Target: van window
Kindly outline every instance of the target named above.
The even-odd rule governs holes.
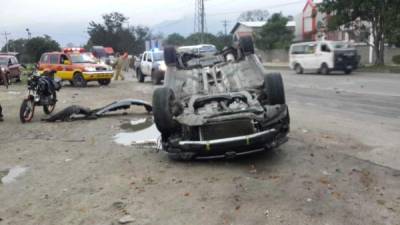
[[[314,54],[316,49],[316,45],[307,45],[305,49],[305,54]]]
[[[328,45],[326,44],[322,44],[321,47],[321,51],[324,52],[331,52],[331,51]]]
[[[292,49],[292,54],[314,54],[316,49],[316,44],[311,44],[307,45],[301,45],[293,46]]]
[[[48,63],[48,58],[49,58],[47,54],[45,54],[41,57],[40,62],[43,63]]]
[[[58,64],[59,63],[58,60],[59,59],[58,55],[52,54],[54,55],[50,55],[50,64]]]
[[[305,54],[305,47],[304,45],[300,45],[298,46],[293,46],[292,49],[292,54]]]

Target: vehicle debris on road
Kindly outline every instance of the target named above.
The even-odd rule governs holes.
[[[47,118],[42,119],[43,121],[50,122],[64,121],[83,120],[87,120],[96,119],[103,116],[107,113],[116,111],[129,109],[133,105],[140,106],[144,106],[144,107],[148,113],[152,112],[152,108],[151,104],[141,100],[133,99],[126,99],[124,100],[116,101],[110,104],[100,108],[92,110],[86,107],[75,105],[70,106],[55,114]]]

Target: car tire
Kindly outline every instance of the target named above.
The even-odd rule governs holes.
[[[181,152],[183,153],[168,153],[168,158],[173,161],[180,161],[184,162],[185,161],[189,161],[193,159],[194,159],[195,155],[192,153],[185,153]]]
[[[111,83],[111,79],[100,79],[102,80],[98,80],[99,85],[103,86],[107,86]]]
[[[160,85],[161,83],[161,76],[157,75],[153,70],[151,77],[153,85]]]
[[[164,59],[167,66],[176,66],[177,62],[177,53],[175,47],[171,46],[168,46],[164,48]]]
[[[145,77],[143,73],[142,73],[140,69],[138,69],[137,72],[137,78],[140,83],[143,83],[145,79]]]
[[[320,70],[319,70],[321,74],[325,75],[329,75],[330,71],[328,66],[326,65],[328,64],[323,63],[320,68]]]
[[[347,69],[343,72],[347,75],[349,75],[353,72],[352,71],[351,69]]]
[[[87,86],[87,82],[86,81],[81,73],[75,73],[73,78],[73,82],[74,86],[79,87],[85,87]]]
[[[21,82],[21,78],[19,74],[16,79],[16,83],[20,83]]]
[[[175,100],[175,96],[171,88],[163,87],[155,90],[153,94],[153,101],[152,99],[154,121],[158,130],[159,130],[164,138],[168,138],[172,132],[176,129],[177,125],[173,118],[173,113],[172,108]]]
[[[252,36],[244,36],[239,39],[239,45],[241,49],[245,55],[250,55],[255,53],[254,46],[254,44]]]
[[[267,96],[268,104],[273,105],[279,105],[286,104],[286,100],[285,95],[284,86],[281,74],[277,73],[270,73],[272,74],[267,74],[264,78],[264,94]]]
[[[294,69],[295,69],[296,74],[303,74],[304,72],[304,70],[300,64],[296,64]]]

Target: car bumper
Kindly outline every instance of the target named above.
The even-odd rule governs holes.
[[[83,72],[83,75],[84,79],[89,81],[92,80],[109,79],[111,79],[113,76],[113,71],[106,71],[102,72]]]
[[[194,154],[198,158],[216,158],[233,157],[237,156],[250,154],[258,152],[277,147],[287,141],[287,132],[283,133],[274,128],[249,135],[206,141],[180,141],[169,143],[176,152],[172,151],[170,153],[176,153],[189,152]]]

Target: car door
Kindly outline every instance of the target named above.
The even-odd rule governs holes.
[[[65,54],[60,54],[59,61],[57,67],[57,72],[56,76],[59,78],[63,80],[71,80],[72,78],[72,72],[70,66],[71,68],[71,62],[69,57]]]
[[[55,77],[56,76],[61,78],[59,71],[63,70],[62,69],[62,66],[60,64],[60,54],[55,54],[55,53],[53,54],[49,54],[49,60],[50,64],[49,66],[49,70],[54,71],[56,71]]]
[[[8,66],[10,73],[11,77],[9,78],[18,78],[20,73],[20,65],[19,65],[17,60],[16,57],[13,56],[8,59]]]
[[[152,72],[153,62],[154,62],[154,58],[152,53],[150,53],[148,54],[147,63],[147,75],[149,75],[150,76]]]
[[[146,52],[145,54],[144,52],[142,63],[142,69],[141,67],[143,74],[148,75],[149,75],[148,71],[148,67],[150,54]]]
[[[318,52],[319,58],[318,57],[319,62],[319,66],[320,66],[324,63],[326,63],[329,68],[333,68],[334,67],[333,62],[333,56],[332,51],[329,45],[328,44],[323,42],[318,48],[319,50],[319,54]]]
[[[49,56],[48,54],[43,54],[39,62],[38,69],[41,73],[45,70],[48,69],[50,69]]]

